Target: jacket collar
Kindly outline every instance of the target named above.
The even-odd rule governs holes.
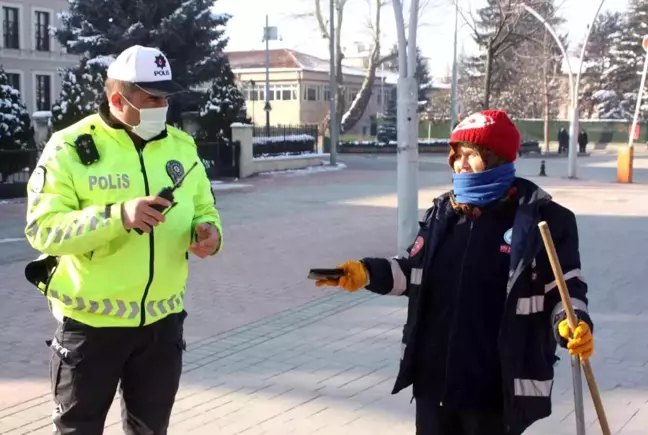
[[[518,206],[528,206],[533,207],[542,205],[552,200],[552,196],[536,184],[529,180],[517,177],[514,181],[512,186],[516,188],[518,201]]]

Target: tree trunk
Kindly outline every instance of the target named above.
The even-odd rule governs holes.
[[[348,111],[341,117],[340,132],[346,132],[352,129],[361,119],[370,101],[373,91],[376,75],[376,70],[380,62],[380,28],[382,0],[375,0],[375,7],[374,36],[373,49],[371,55],[369,64],[360,91],[352,103]]]
[[[336,11],[335,34],[329,35],[328,30],[323,18],[320,2],[320,0],[315,0],[315,17],[319,27],[326,38],[334,38],[335,52],[336,88],[328,90],[332,93],[335,92],[336,104],[336,121],[338,125],[338,130],[341,134],[340,128],[340,121],[345,109],[342,62],[344,57],[341,47],[341,37],[342,25],[344,14],[344,7],[347,2],[337,2],[336,7]],[[323,135],[330,134],[331,126],[331,116],[330,110],[318,125],[319,133]]]
[[[487,47],[486,72],[485,70],[484,98],[482,110],[486,110],[489,109],[490,105],[491,90],[492,80],[493,52],[493,43],[492,39],[489,39]]]

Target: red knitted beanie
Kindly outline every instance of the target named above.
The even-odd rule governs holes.
[[[508,162],[512,162],[516,160],[520,146],[520,135],[518,130],[515,125],[504,111],[496,110],[487,110],[473,114],[466,118],[458,124],[451,134],[450,141],[450,146],[458,143],[465,142],[491,150],[495,154],[503,158]]]

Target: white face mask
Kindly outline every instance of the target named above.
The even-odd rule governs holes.
[[[139,112],[140,116],[140,120],[139,124],[134,126],[126,123],[122,120],[124,124],[129,126],[134,134],[147,141],[155,137],[161,133],[166,129],[166,123],[168,106],[156,108],[137,108],[121,94],[120,94],[127,104]]]

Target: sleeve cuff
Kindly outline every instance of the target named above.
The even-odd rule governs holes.
[[[123,209],[122,207],[122,203],[117,203],[115,204],[110,204],[106,206],[105,216],[109,223],[109,225],[113,231],[115,235],[119,235],[121,233],[127,233],[128,231],[124,226],[122,213]]]
[[[552,320],[553,322],[553,332],[556,342],[563,348],[567,348],[567,340],[559,335],[559,324],[563,321],[567,319],[567,313],[564,311],[557,313]],[[594,326],[590,316],[587,312],[578,309],[574,309],[578,321],[583,321],[589,325],[592,335],[594,332]]]
[[[219,245],[216,250],[209,255],[212,256],[218,254],[222,250],[224,242],[223,241],[223,232],[221,227],[212,221],[202,221],[198,220],[193,223],[192,229],[191,240],[195,240],[195,229],[197,225],[203,224],[207,224],[215,228],[219,236]]]

